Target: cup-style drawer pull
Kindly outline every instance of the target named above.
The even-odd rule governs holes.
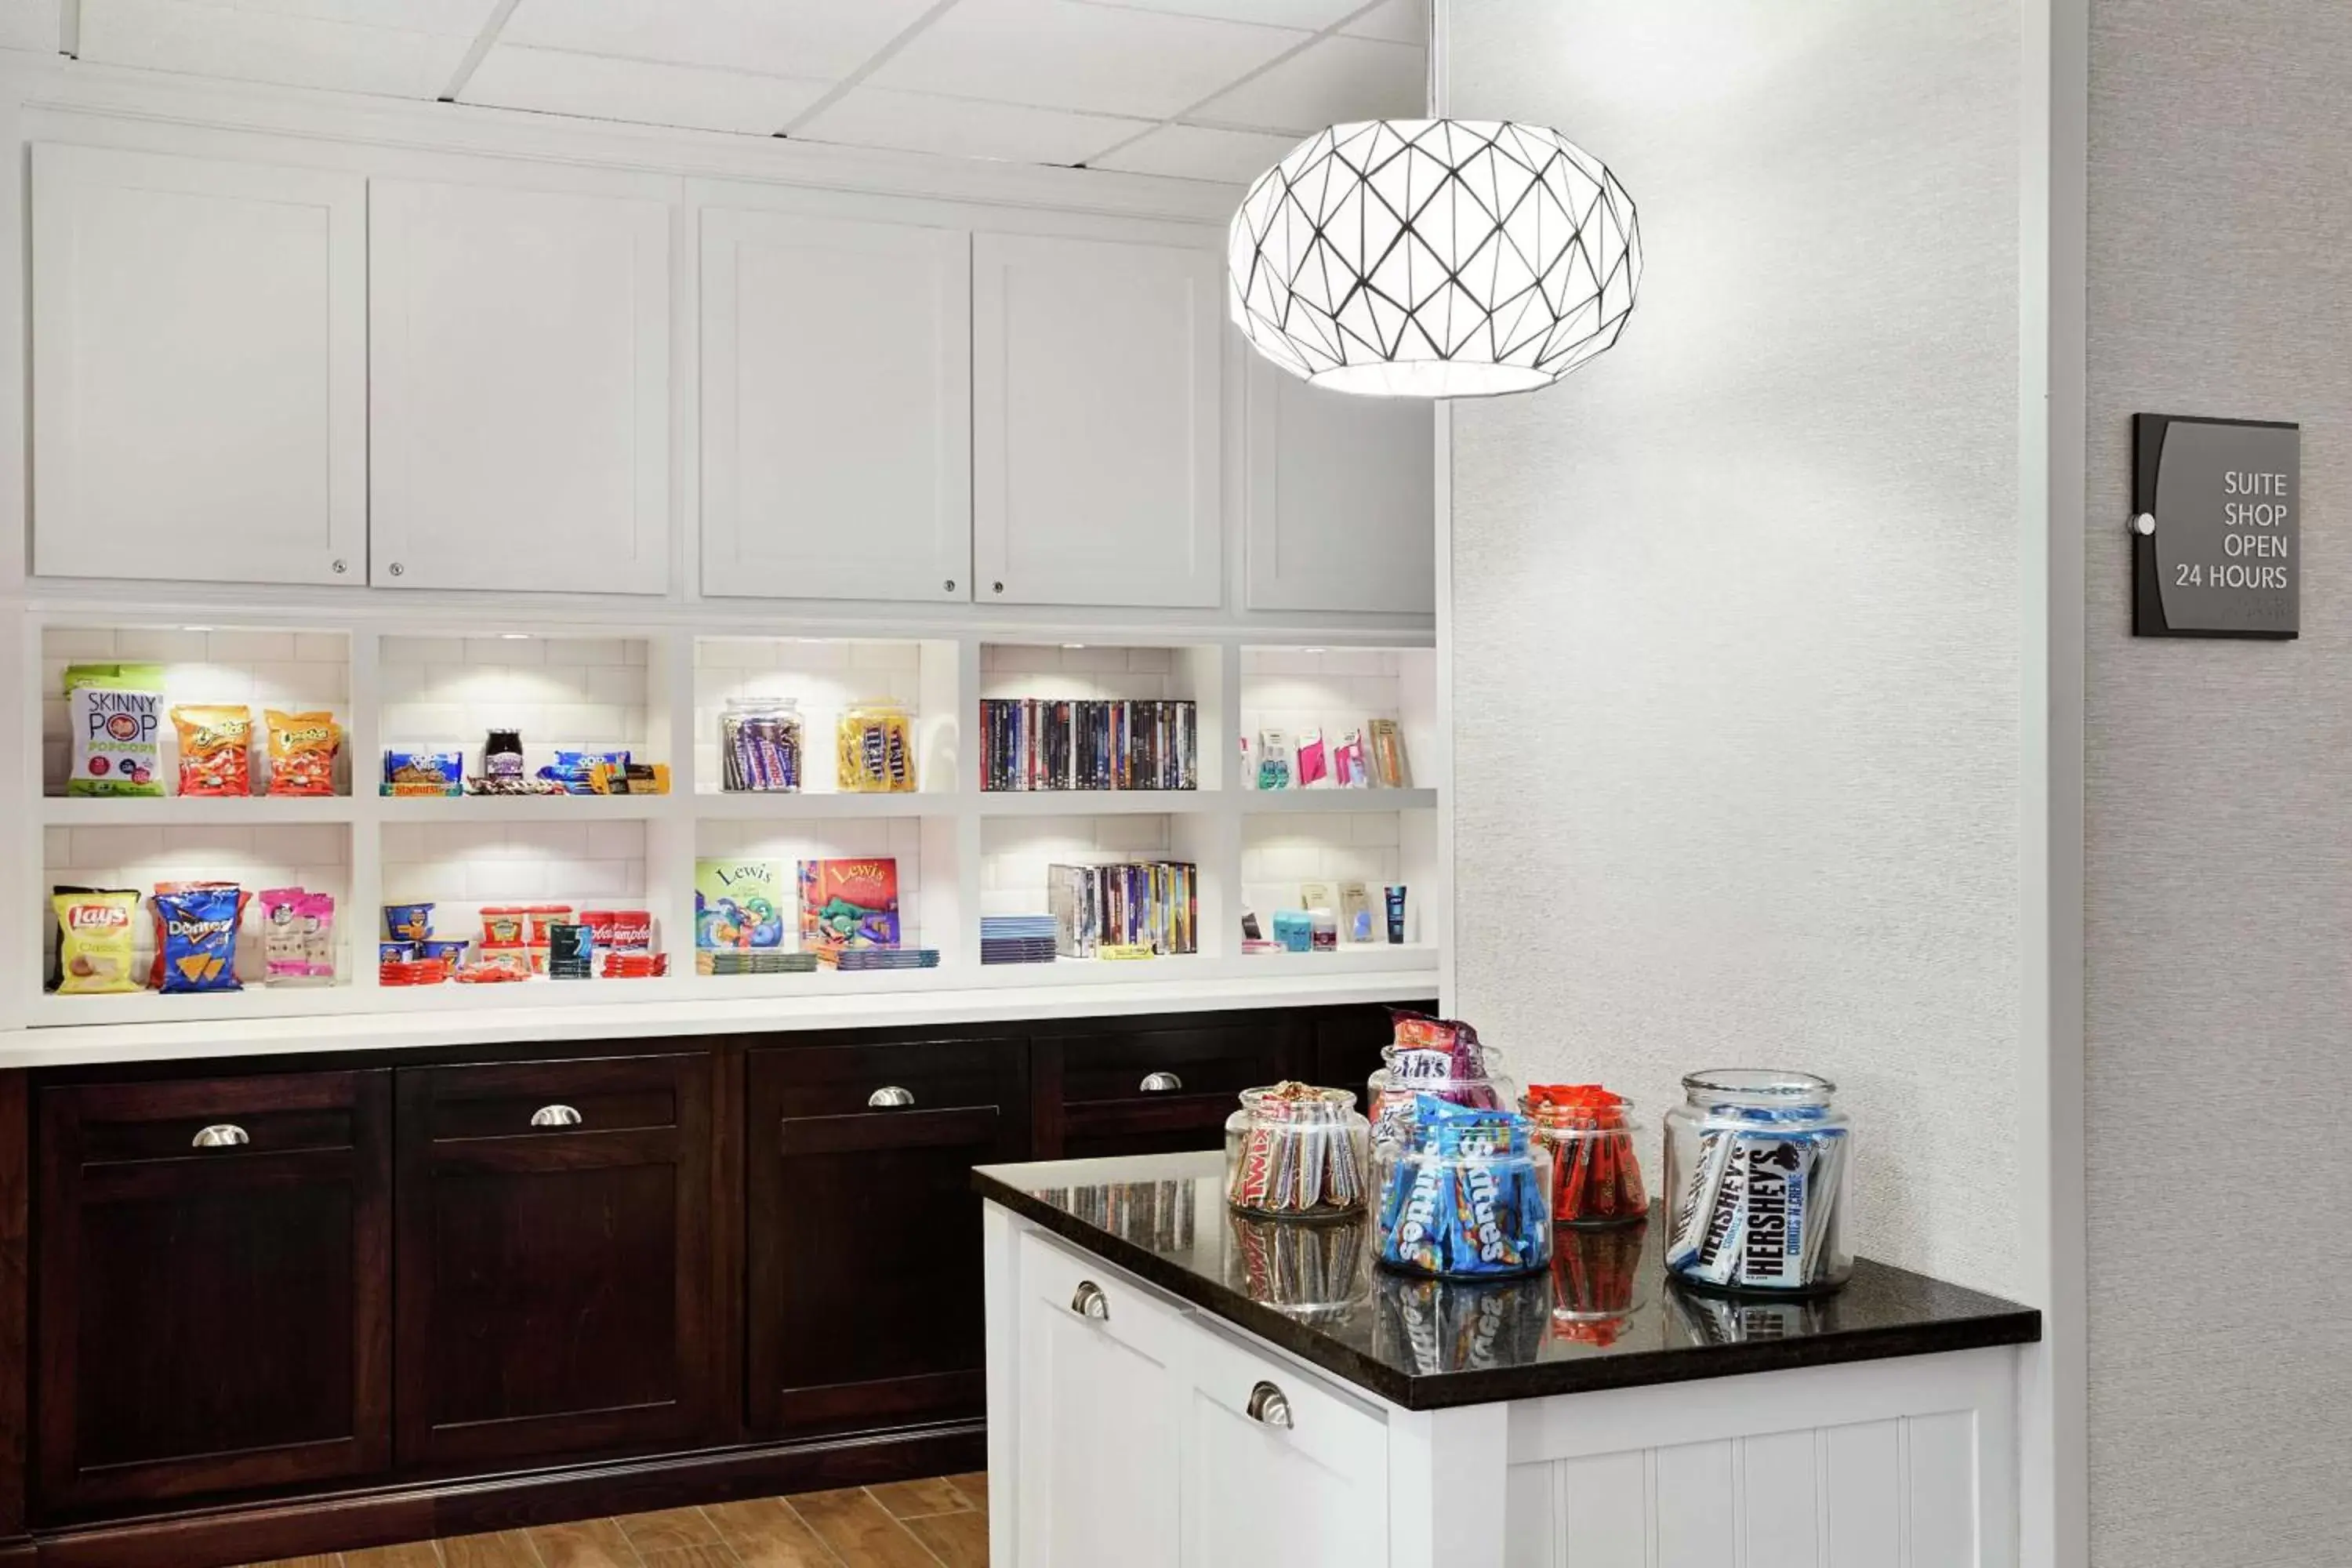
[[[1246,1414],[1265,1426],[1289,1429],[1294,1426],[1291,1409],[1287,1397],[1277,1386],[1267,1381],[1259,1381],[1253,1387],[1246,1405]]]
[[[1108,1321],[1109,1310],[1106,1294],[1097,1284],[1090,1280],[1081,1280],[1071,1300],[1071,1310],[1080,1316],[1102,1321]]]
[[[879,1109],[905,1108],[914,1104],[914,1095],[905,1088],[897,1086],[886,1086],[873,1090],[866,1102],[869,1108]]]
[[[584,1119],[576,1109],[565,1104],[556,1103],[542,1107],[531,1115],[529,1124],[534,1127],[572,1127],[581,1125]]]
[[[1183,1087],[1181,1079],[1175,1073],[1168,1071],[1155,1071],[1143,1078],[1139,1086],[1140,1092],[1149,1094],[1180,1091]]]
[[[240,1146],[249,1144],[249,1137],[244,1129],[235,1124],[221,1123],[205,1126],[196,1132],[192,1141],[192,1146],[197,1148],[216,1148]]]

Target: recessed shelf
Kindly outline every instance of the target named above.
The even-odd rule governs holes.
[[[256,826],[350,823],[356,819],[359,805],[350,796],[260,796],[73,797],[44,796],[39,803],[39,817],[44,826]]]
[[[1431,788],[1310,788],[1236,792],[1244,813],[1345,813],[1432,809],[1437,805],[1437,791]]]
[[[847,792],[802,793],[700,793],[690,797],[693,816],[705,820],[756,821],[939,816],[952,815],[958,796],[941,792],[872,793]]]
[[[1221,801],[1219,791],[1072,791],[981,792],[976,795],[979,814],[984,816],[1063,816],[1125,815],[1196,815],[1215,812]]]
[[[420,823],[576,822],[646,819],[671,816],[677,795],[584,795],[375,797],[373,804],[375,816],[384,822]]]

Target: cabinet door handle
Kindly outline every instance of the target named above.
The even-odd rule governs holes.
[[[534,1127],[570,1127],[583,1125],[583,1118],[576,1109],[565,1104],[556,1103],[542,1107],[531,1115],[529,1124]]]
[[[221,1123],[205,1126],[196,1132],[192,1141],[192,1148],[215,1148],[242,1146],[249,1143],[249,1137],[244,1129],[235,1124]]]
[[[1286,1394],[1270,1382],[1261,1380],[1253,1386],[1246,1405],[1246,1415],[1265,1425],[1286,1429],[1294,1428],[1291,1407]]]
[[[1106,1294],[1095,1281],[1088,1279],[1080,1282],[1071,1300],[1071,1310],[1080,1316],[1100,1321],[1108,1321],[1109,1310]]]
[[[910,1091],[899,1086],[886,1086],[873,1090],[866,1102],[869,1108],[879,1109],[907,1108],[914,1104],[914,1097]]]
[[[1176,1073],[1166,1071],[1155,1071],[1143,1078],[1139,1085],[1139,1091],[1146,1094],[1172,1092],[1182,1089],[1182,1080]]]

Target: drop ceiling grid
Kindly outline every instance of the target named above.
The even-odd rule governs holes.
[[[52,32],[78,31],[81,58],[157,69],[406,97],[446,97],[489,107],[878,147],[1242,183],[1326,122],[1421,112],[1426,0],[79,0],[79,27],[69,0]]]

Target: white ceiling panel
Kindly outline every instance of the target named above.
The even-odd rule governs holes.
[[[263,81],[429,100],[443,93],[475,38],[473,30],[445,32],[360,25],[329,16],[179,0],[80,0],[79,57],[88,60],[233,79]],[[436,5],[418,8],[428,16],[443,8]],[[323,5],[313,9],[328,12],[348,8]]]
[[[0,0],[0,47],[53,53],[58,52],[61,39],[58,0]]]
[[[468,103],[643,123],[772,135],[830,90],[829,83],[500,44],[490,48],[459,96]]]
[[[1132,144],[1095,161],[1093,167],[1244,185],[1276,163],[1299,142],[1297,137],[1172,124],[1159,128]]]
[[[1038,106],[1163,118],[1172,115],[1302,43],[1308,35],[1297,31],[1063,0],[962,0],[877,68],[868,80],[877,86]]]
[[[794,137],[860,146],[1041,163],[1069,164],[1084,161],[1146,129],[1150,121],[862,87],[852,89],[793,132]]]
[[[497,7],[497,0],[184,0],[187,3],[225,10],[242,11],[344,25],[475,37]]]
[[[1349,36],[1379,38],[1421,46],[1426,43],[1430,16],[1429,0],[1386,0],[1385,4],[1346,24],[1339,31]]]
[[[750,71],[793,78],[842,79],[929,9],[932,0],[521,0],[499,36],[502,42]]]
[[[1191,118],[1223,124],[1307,132],[1335,123],[1370,119],[1414,117],[1426,111],[1426,66],[1422,48],[1383,41],[1335,36],[1318,41],[1305,50],[1211,100]]]
[[[1081,0],[1081,3],[1109,5],[1123,8],[1291,27],[1318,32],[1338,22],[1363,5],[1366,0]]]

